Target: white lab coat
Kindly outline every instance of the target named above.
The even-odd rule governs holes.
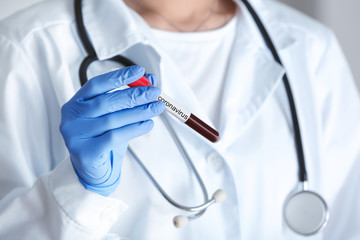
[[[79,182],[69,160],[69,154],[59,132],[61,106],[70,99],[79,88],[78,69],[81,61],[86,55],[76,32],[72,0],[45,2],[4,21],[0,25],[0,239],[118,239],[250,239],[317,239],[360,239],[360,101],[354,82],[343,55],[333,34],[326,28],[301,14],[278,3],[270,1],[255,1],[254,4],[275,42],[286,68],[292,87],[300,122],[309,179],[309,188],[325,197],[330,209],[330,219],[325,231],[307,238],[292,233],[283,221],[283,204],[290,193],[299,188],[297,160],[294,145],[293,127],[286,95],[281,79],[285,70],[272,59],[253,21],[239,0],[237,2],[242,11],[221,100],[219,129],[222,139],[218,144],[212,144],[173,118],[168,118],[199,171],[211,195],[219,187],[227,192],[227,200],[223,203],[210,207],[204,216],[181,229],[172,227],[172,217],[183,213],[166,202],[153,186],[128,153],[124,160],[120,184],[116,192],[107,198],[85,190]],[[166,93],[206,121],[210,122],[198,102],[199,97],[183,83],[177,66],[164,54],[151,36],[145,23],[120,0],[97,1],[86,0],[83,7],[85,24],[90,38],[101,60],[121,53],[159,76],[159,85]],[[151,132],[129,143],[171,197],[185,205],[197,205],[202,202],[202,192],[160,119],[155,117],[155,127]],[[95,64],[88,72],[91,76],[118,66],[113,64]]]

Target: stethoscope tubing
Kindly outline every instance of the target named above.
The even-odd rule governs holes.
[[[127,149],[155,187],[160,193],[170,204],[179,209],[190,212],[196,212],[196,213],[185,217],[189,220],[195,219],[203,215],[209,206],[216,202],[213,196],[210,200],[209,198],[207,190],[201,177],[187,152],[168,121],[166,116],[162,115],[160,117],[168,130],[179,151],[189,166],[192,170],[203,193],[204,202],[202,204],[195,206],[187,206],[180,204],[171,198],[155,179],[131,147]],[[299,121],[296,109],[295,102],[289,81],[286,72],[282,79],[284,84],[288,99],[293,124],[296,149],[299,172],[298,178],[300,183],[302,183],[303,189],[298,193],[314,193],[309,191],[307,187],[308,183],[308,178],[307,174]],[[82,86],[87,82],[87,69],[91,63],[98,60],[95,50],[89,40],[83,20],[82,11],[82,0],[75,0],[75,13],[77,29],[82,43],[88,56],[83,60],[80,66],[79,73],[80,82]],[[271,52],[275,61],[284,67],[277,51],[264,25],[250,3],[246,0],[242,0],[256,24],[266,45]],[[118,55],[106,60],[114,61],[125,66],[135,65],[136,64],[129,59],[120,55]],[[327,207],[325,202],[320,195],[315,194],[314,196],[318,196],[319,200],[323,201],[327,211]],[[326,219],[324,226],[328,218],[328,212],[327,212]]]
[[[148,176],[151,181],[159,191],[170,203],[176,207],[186,211],[195,211],[202,209],[199,215],[202,215],[207,208],[203,206],[208,206],[212,204],[212,200],[209,201],[206,189],[202,180],[190,158],[184,149],[181,143],[170,126],[168,128],[173,138],[176,142],[179,150],[187,161],[189,165],[194,171],[196,177],[204,193],[204,203],[198,206],[189,207],[181,205],[169,197],[163,189],[157,182],[131,148],[129,150],[135,159]],[[89,40],[83,20],[82,9],[82,0],[75,0],[75,16],[77,24],[77,29],[82,43],[88,55],[82,62],[80,66],[79,75],[81,85],[84,85],[87,81],[86,71],[89,65],[98,59],[95,50]],[[300,128],[297,116],[295,104],[293,96],[286,72],[283,77],[283,81],[285,86],[289,102],[294,128],[299,170],[299,180],[302,182],[307,182],[307,177],[301,137]],[[267,46],[270,50],[275,60],[282,66],[283,66],[282,62],[270,37],[256,12],[255,11],[247,0],[242,0],[249,11],[258,27]],[[128,66],[134,65],[136,64],[129,59],[119,55],[107,60],[118,62],[123,65]],[[161,119],[168,125],[166,118]]]
[[[285,87],[288,99],[294,129],[295,141],[299,170],[299,182],[307,182],[308,179],[307,174],[304,154],[302,141],[299,121],[298,120],[297,112],[293,95],[289,81],[286,72],[282,79]],[[271,52],[275,61],[283,67],[284,66],[274,45],[269,35],[267,30],[254,9],[248,1],[249,0],[241,0],[247,8],[252,17],[261,33],[263,39],[266,45]]]
[[[293,95],[289,81],[286,72],[283,77],[283,81],[286,91],[290,108],[294,131],[295,139],[295,143],[297,155],[298,164],[299,168],[299,181],[304,182],[308,181],[304,154],[302,141],[299,121],[298,120],[297,112]],[[84,23],[81,9],[82,5],[82,0],[75,0],[75,16],[77,24],[77,29],[79,33],[81,41],[88,55],[82,62],[80,66],[79,76],[81,84],[83,85],[87,82],[86,71],[89,65],[94,61],[98,60],[95,50],[92,45],[87,35],[86,30]],[[263,39],[266,45],[272,53],[274,60],[282,66],[284,66],[274,45],[264,25],[254,9],[251,5],[247,0],[242,0],[255,22],[257,26],[261,33]],[[118,55],[108,60],[114,61],[127,66],[135,65],[136,64],[129,59],[119,55]]]
[[[181,204],[178,203],[174,200],[165,192],[161,186],[155,179],[150,172],[143,163],[143,162],[138,160],[140,159],[129,145],[129,151],[136,161],[140,166],[146,174],[147,176],[153,184],[157,188],[164,198],[174,206],[182,210],[192,212],[198,212],[203,210],[215,202],[216,201],[212,199],[200,205],[196,206],[185,206]],[[202,191],[205,192],[207,191]]]
[[[201,211],[203,215],[203,210],[207,210],[205,209],[216,201],[213,199],[209,200],[207,191],[204,183],[192,161],[186,151],[184,151],[184,147],[173,130],[169,125],[169,123],[165,116],[160,116],[162,120],[168,129],[170,134],[174,140],[177,147],[180,152],[186,160],[188,164],[192,170],[201,188],[203,193],[204,203],[200,205],[196,206],[187,206],[180,204],[171,198],[164,190],[161,186],[155,179],[150,172],[143,163],[130,146],[129,147],[129,151],[136,161],[146,174],[149,179],[168,202],[169,202],[174,206],[182,210],[192,212],[197,212]]]

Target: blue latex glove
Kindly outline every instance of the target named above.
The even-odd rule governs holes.
[[[153,126],[153,121],[149,119],[159,114],[165,109],[165,105],[160,101],[155,101],[160,94],[160,90],[155,87],[136,87],[114,92],[108,93],[107,92],[135,81],[142,77],[144,73],[144,69],[139,66],[133,66],[94,77],[89,80],[61,109],[62,118],[60,130],[70,154],[71,160],[76,173],[81,183],[86,189],[97,193],[106,196],[114,192],[120,180],[122,161],[128,145],[128,141],[149,132]],[[153,75],[146,76],[150,81],[152,85],[156,84],[156,80]]]

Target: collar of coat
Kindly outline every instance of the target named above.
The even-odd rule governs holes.
[[[241,0],[235,0],[241,14],[237,26],[237,31],[233,49],[233,53],[229,62],[227,80],[224,90],[231,99],[222,99],[220,125],[218,129],[223,140],[218,143],[216,148],[220,152],[230,146],[244,129],[272,94],[280,82],[285,71],[273,58],[262,39],[261,35],[254,21]],[[97,0],[88,0],[83,2],[83,15],[86,29],[100,61],[128,51],[133,46],[139,44],[151,46],[153,37],[150,29],[146,22],[135,12],[127,7],[123,1],[115,0],[102,1],[101,5]],[[280,53],[296,45],[296,38],[292,37],[286,26],[286,21],[282,21],[282,16],[275,3],[270,7],[266,5],[266,1],[252,0],[253,5],[269,32],[277,48]],[[185,107],[201,112],[201,107],[197,105],[195,98],[185,86],[173,86],[169,89],[165,87],[167,93],[175,99],[182,99]],[[149,47],[148,51],[153,51],[155,57],[152,62],[161,62],[161,58],[155,48]],[[137,63],[143,65],[141,60],[131,59]],[[243,81],[240,88],[232,86],[239,86],[238,81]],[[181,80],[171,82],[181,84]],[[185,89],[180,92],[176,89]],[[158,73],[153,68],[152,72]],[[206,116],[202,116],[206,122]]]

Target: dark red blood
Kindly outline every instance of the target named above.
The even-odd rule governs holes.
[[[212,142],[217,142],[220,140],[220,136],[218,132],[214,129],[201,120],[193,114],[191,114],[189,118],[185,123],[187,125],[193,129],[207,139]]]

